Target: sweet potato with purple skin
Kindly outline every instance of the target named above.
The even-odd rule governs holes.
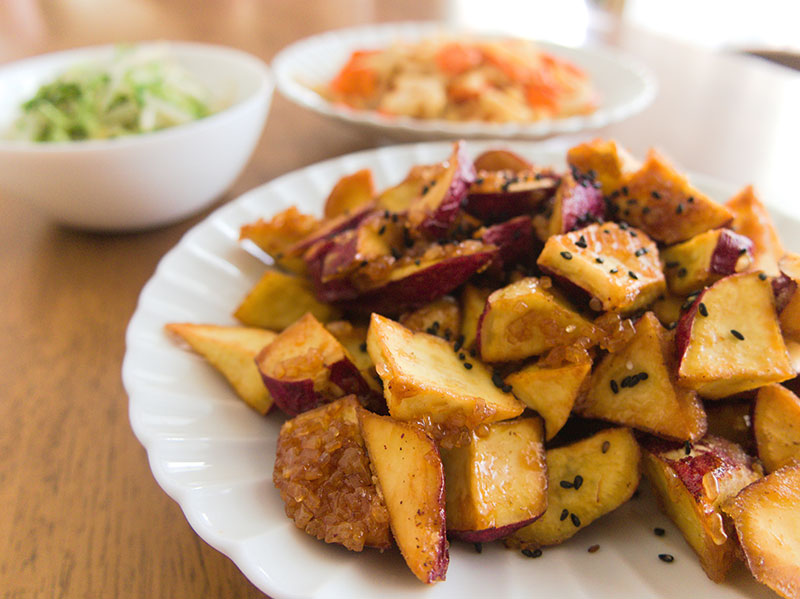
[[[782,243],[773,223],[768,210],[758,198],[752,186],[747,186],[727,202],[725,206],[732,212],[734,218],[730,226],[735,232],[745,236],[752,240],[753,268],[757,270],[761,270],[771,276],[779,276],[778,262],[785,253]]]
[[[675,341],[678,360],[678,383],[695,390],[704,398],[717,399],[757,388],[770,383],[787,380],[795,376],[778,323],[770,282],[754,272],[727,276],[701,292],[677,324]]]
[[[427,189],[423,188],[422,195],[410,203],[407,213],[408,225],[413,236],[440,238],[446,235],[452,226],[461,207],[462,200],[466,197],[470,184],[475,180],[475,170],[461,143],[456,143],[444,171]]]
[[[800,563],[797,558],[800,551],[800,465],[795,464],[776,471],[743,489],[733,500],[723,505],[722,509],[733,521],[745,562],[755,578],[786,599],[800,599]]]
[[[364,379],[350,354],[329,331],[310,314],[306,315],[281,333],[255,357],[256,363],[266,386],[275,400],[275,404],[288,414],[293,416],[340,398],[348,394],[355,394],[362,402],[372,405],[380,405],[379,397]]]
[[[375,195],[375,191],[372,173],[369,169],[363,169],[354,173],[344,176],[335,184],[324,204],[324,218],[330,219],[346,213],[351,213],[359,207],[372,201]]]
[[[760,465],[737,445],[722,438],[708,436],[697,442],[687,445],[650,438],[642,440],[645,473],[651,484],[662,509],[678,527],[688,543],[698,556],[704,570],[710,579],[721,583],[735,560],[736,546],[731,532],[725,525],[720,508],[727,500],[735,496],[740,490],[763,476]]]
[[[487,299],[492,292],[492,289],[484,287],[477,287],[469,283],[463,287],[461,298],[461,311],[462,315],[461,324],[461,334],[463,337],[463,347],[467,349],[471,349],[475,343],[480,316],[483,312]]]
[[[800,341],[800,295],[798,291],[800,280],[800,255],[793,253],[788,253],[777,263],[780,271],[780,276],[772,280],[776,301],[776,306],[779,312],[779,320],[782,332],[786,338],[796,341]]]
[[[529,169],[533,167],[531,163],[523,157],[511,151],[503,149],[490,149],[480,154],[474,161],[474,166],[477,171],[500,171],[504,170],[521,171]]]
[[[569,232],[595,222],[603,222],[605,215],[605,201],[601,190],[584,180],[577,182],[573,176],[568,174],[562,178],[555,195],[549,222],[549,235],[557,235]]]
[[[463,205],[464,211],[490,224],[504,221],[520,215],[530,215],[543,203],[552,198],[560,181],[560,176],[548,169],[531,169],[523,171],[478,171],[476,180],[471,184]]]
[[[389,315],[395,315],[407,310],[422,306],[450,292],[465,282],[473,275],[487,268],[497,254],[497,248],[474,241],[468,241],[457,244],[430,247],[430,251],[418,258],[406,257],[393,264],[386,278],[379,284],[348,296],[337,293],[321,293],[320,298],[326,301],[337,301],[340,306],[358,313],[378,312]]]
[[[256,246],[269,255],[280,267],[300,275],[305,274],[306,270],[305,264],[301,256],[291,256],[287,254],[288,248],[311,235],[321,225],[321,221],[313,216],[301,213],[294,205],[275,215],[269,220],[259,219],[252,223],[242,226],[240,230],[240,241],[252,241]]]
[[[728,229],[718,229],[699,234],[687,241],[663,249],[660,254],[664,269],[667,284],[671,292],[677,295],[687,295],[714,283],[722,277],[747,270],[752,262],[752,241]]]
[[[408,566],[421,582],[429,584],[444,580],[449,562],[449,548],[446,535],[445,498],[445,484],[443,467],[435,441],[416,426],[358,409],[358,419],[377,483],[388,509],[390,526],[396,542]]]
[[[441,451],[445,472],[447,528],[449,537],[473,543],[493,541],[508,535],[538,518],[547,508],[547,478],[543,439],[543,426],[540,418],[535,417],[495,423],[489,426],[487,434],[479,436],[473,433],[468,445]]]
[[[484,243],[498,247],[498,255],[490,268],[497,271],[518,263],[532,263],[535,246],[531,219],[527,216],[520,216],[499,224],[493,225],[477,232],[476,237]]]
[[[285,253],[288,256],[301,256],[310,248],[319,242],[329,239],[342,232],[357,227],[359,223],[371,214],[376,210],[376,205],[372,202],[357,207],[351,212],[343,213],[335,217],[323,221],[313,232],[286,248]]]
[[[665,291],[666,286],[656,244],[644,233],[616,223],[591,224],[571,233],[550,236],[536,262],[543,271],[557,276],[579,289],[592,298],[597,310],[631,313],[639,310],[648,305]]]

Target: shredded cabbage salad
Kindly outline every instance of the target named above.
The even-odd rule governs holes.
[[[42,142],[53,142],[92,139],[106,139],[155,131],[206,117],[215,111],[211,94],[161,46],[124,46],[117,49],[113,58],[107,61],[76,66],[64,72],[53,81],[41,86],[34,96],[21,105],[22,113],[12,126],[11,138]]]

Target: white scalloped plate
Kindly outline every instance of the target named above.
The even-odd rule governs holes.
[[[599,128],[632,116],[645,108],[655,96],[657,86],[655,78],[648,69],[631,58],[616,51],[598,46],[575,48],[544,42],[538,42],[543,49],[572,61],[580,66],[589,74],[601,97],[599,109],[590,115],[544,120],[532,123],[510,123],[460,122],[385,116],[373,111],[355,110],[333,104],[312,89],[332,78],[355,49],[385,47],[394,40],[414,41],[446,32],[465,34],[465,30],[455,30],[438,23],[410,23],[372,25],[332,31],[303,39],[286,47],[274,57],[272,64],[279,90],[289,99],[322,115],[364,128],[378,131],[394,139],[406,140],[472,138],[506,138],[535,139]]]
[[[676,597],[701,596],[705,598],[774,597],[740,567],[723,586],[710,582],[676,529],[657,510],[644,484],[641,496],[587,528],[564,545],[546,550],[540,559],[528,559],[498,543],[487,544],[480,555],[468,544],[453,543],[447,580],[429,588],[416,581],[397,551],[355,553],[319,542],[298,530],[284,515],[283,504],[271,480],[280,414],[262,418],[235,397],[222,378],[198,356],[173,344],[163,333],[164,323],[177,321],[234,324],[231,313],[263,271],[264,265],[237,245],[239,226],[296,204],[303,211],[319,213],[330,186],[341,176],[361,168],[372,168],[379,188],[401,180],[411,165],[444,160],[450,151],[447,142],[383,148],[340,157],[287,174],[228,203],[192,229],[163,259],[143,291],[127,331],[123,381],[130,398],[129,413],[133,430],[148,452],[151,469],[160,486],[179,503],[192,527],[207,542],[230,557],[255,585],[275,598],[457,598],[461,599],[557,597],[565,598]],[[562,165],[564,152],[554,144],[498,142],[468,144],[473,155],[488,146],[508,147],[539,163]],[[732,187],[694,176],[699,186],[721,201],[736,190]],[[786,240],[798,239],[800,223],[780,217],[778,223]],[[675,563],[665,564],[656,557],[661,552],[675,555]],[[665,537],[656,537],[651,530],[658,525],[668,530]],[[598,543],[601,550],[590,555],[586,548]]]

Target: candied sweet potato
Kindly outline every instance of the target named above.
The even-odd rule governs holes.
[[[550,367],[536,363],[527,366],[505,377],[505,383],[511,386],[513,394],[529,408],[536,411],[544,420],[546,439],[551,440],[564,425],[569,417],[578,394],[592,367],[589,359],[575,363],[562,365],[557,367]]]
[[[475,429],[478,425],[513,418],[521,414],[524,407],[514,396],[501,390],[493,383],[491,374],[486,366],[463,352],[454,351],[453,346],[438,337],[420,332],[414,333],[398,323],[373,313],[368,333],[367,345],[369,353],[383,382],[385,398],[391,415],[399,420],[420,422],[440,441]]]
[[[294,205],[285,210],[278,213],[269,220],[259,219],[255,222],[242,226],[240,230],[240,240],[250,240],[262,250],[272,257],[279,266],[297,274],[305,274],[305,264],[300,256],[291,256],[287,254],[288,248],[312,234],[322,223],[314,216],[301,213]]]
[[[478,287],[468,283],[463,288],[461,295],[461,311],[462,315],[461,326],[461,333],[463,337],[463,347],[471,349],[476,339],[479,319],[484,309],[487,299],[492,292],[490,288],[482,287]]]
[[[663,437],[679,440],[697,440],[705,434],[707,425],[705,412],[695,392],[678,386],[673,375],[674,369],[671,340],[652,312],[648,312],[637,321],[635,335],[625,347],[616,353],[607,354],[596,367],[586,394],[576,404],[575,411],[585,417],[598,418],[650,432]]]
[[[786,599],[800,599],[800,563],[797,558],[800,553],[800,465],[795,464],[776,471],[746,487],[731,501],[723,505],[723,511],[732,518],[745,561],[755,578]]]
[[[371,169],[362,169],[354,173],[342,177],[334,186],[324,204],[324,217],[329,219],[351,211],[373,200],[375,193],[374,184]]]
[[[369,460],[356,413],[358,402],[354,397],[349,396],[300,415],[284,423],[279,434],[273,480],[285,504],[286,513],[297,527],[325,542],[341,544],[353,551],[360,551],[366,546],[386,549],[392,545],[387,506],[374,483]]]
[[[577,178],[596,181],[600,184],[603,194],[607,196],[624,185],[628,177],[640,167],[639,162],[613,140],[597,139],[577,145],[567,151],[567,161]]]
[[[540,418],[532,417],[490,424],[484,435],[473,434],[468,444],[461,447],[445,450],[441,453],[445,471],[447,530],[451,537],[470,542],[489,542],[504,537],[539,517],[546,510],[547,490],[547,479],[543,439],[543,426]]]
[[[696,553],[704,570],[710,579],[716,582],[723,581],[735,558],[735,544],[731,531],[726,528],[719,506],[733,497],[743,488],[763,475],[760,465],[737,445],[719,437],[707,436],[698,442],[683,444],[650,438],[643,440],[644,469],[662,509],[681,531],[687,542]]]
[[[517,171],[521,171],[532,168],[532,164],[528,160],[516,153],[505,149],[491,149],[483,152],[474,159],[474,166],[477,171],[501,171],[506,170]]]
[[[308,280],[302,277],[281,272],[270,268],[262,276],[234,312],[234,316],[245,325],[281,331],[295,322],[308,311],[323,323],[339,318],[341,314],[337,308],[318,301]]]
[[[549,235],[560,235],[579,228],[594,222],[603,222],[605,215],[605,201],[601,190],[584,180],[578,181],[571,175],[565,175],[561,180],[555,195],[549,220]]]
[[[800,398],[788,389],[780,385],[772,384],[763,387],[758,391],[753,411],[753,428],[758,454],[767,472],[772,472],[794,461],[800,463]]]
[[[783,335],[788,339],[800,342],[800,255],[793,253],[788,253],[779,260],[778,265],[780,276],[773,280],[773,288],[776,298],[776,302],[779,312],[779,321]]]
[[[261,414],[266,414],[272,406],[273,400],[263,381],[254,361],[257,354],[278,335],[274,332],[260,328],[182,323],[170,323],[165,326],[166,331],[181,338],[195,351],[207,359],[209,363],[222,373],[240,397],[251,407]]]
[[[754,389],[769,383],[787,380],[795,375],[782,337],[774,307],[772,290],[769,281],[752,272],[727,276],[703,291],[681,318],[676,329],[676,352],[679,359],[678,377],[679,383],[695,390],[704,398],[719,398]]]
[[[529,215],[542,204],[553,197],[560,180],[559,175],[548,169],[478,171],[475,181],[471,184],[463,205],[465,212],[478,218],[487,223],[497,223],[522,215]]]
[[[644,231],[654,239],[668,245],[687,240],[702,232],[728,225],[733,220],[733,214],[725,207],[715,202],[690,184],[687,178],[681,174],[656,151],[651,150],[641,168],[629,176],[623,187],[610,195],[617,217]]]
[[[377,483],[388,510],[390,527],[399,548],[407,564],[418,579],[427,584],[444,580],[449,562],[448,544],[446,534],[444,470],[435,442],[419,428],[411,424],[398,421],[386,416],[380,416],[359,408],[357,412],[372,468],[377,478]]]
[[[725,205],[733,214],[734,218],[730,226],[734,231],[751,239],[753,243],[753,268],[764,272],[771,276],[779,275],[778,262],[785,252],[783,246],[767,209],[758,198],[752,186],[747,186],[729,200]]]
[[[643,233],[615,223],[591,225],[569,233],[551,236],[547,241],[537,261],[541,269],[567,281],[599,301],[602,310],[626,313],[638,310],[648,305],[665,291],[665,282],[656,245]]]
[[[478,349],[483,361],[494,362],[517,360],[541,354],[559,345],[568,345],[581,339],[594,336],[596,332],[594,325],[575,310],[558,290],[546,286],[540,278],[528,277],[497,290],[489,296],[479,322],[477,336]]]
[[[547,451],[548,486],[547,509],[542,517],[513,533],[505,542],[510,546],[525,548],[534,548],[559,544],[565,541],[603,515],[612,511],[630,499],[638,485],[640,477],[640,449],[630,429],[614,428],[601,431],[586,439],[561,447]]]

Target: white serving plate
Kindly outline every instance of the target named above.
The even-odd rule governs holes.
[[[239,226],[263,216],[267,217],[295,203],[303,211],[320,214],[325,196],[338,178],[361,168],[372,168],[379,188],[400,181],[412,165],[440,161],[449,155],[449,143],[430,143],[380,148],[336,158],[290,173],[251,191],[219,209],[191,230],[163,259],[145,287],[127,332],[123,380],[130,399],[129,414],[134,432],[147,450],[153,475],[164,490],[179,503],[191,525],[204,540],[229,556],[256,586],[274,598],[456,598],[460,599],[607,598],[703,597],[707,599],[775,597],[739,566],[724,585],[711,583],[677,529],[657,509],[645,483],[640,496],[585,529],[564,545],[544,550],[544,556],[532,560],[492,542],[479,555],[470,544],[453,543],[447,580],[427,588],[416,580],[397,551],[354,553],[313,539],[295,527],[284,515],[283,503],[271,480],[280,413],[263,418],[238,400],[222,378],[198,356],[173,344],[162,331],[165,323],[179,321],[233,325],[232,312],[263,271],[265,265],[238,245]],[[474,142],[467,145],[473,156],[487,147],[507,147],[538,163],[563,166],[564,150],[554,143]],[[692,180],[704,191],[720,201],[730,197],[738,188],[695,175]],[[800,238],[800,221],[776,215],[776,222],[788,243]],[[658,560],[658,553],[671,553],[676,559],[671,565]],[[658,526],[668,530],[663,538],[651,531]],[[598,543],[601,550],[590,555],[586,548]]]
[[[438,23],[410,23],[372,25],[332,31],[300,40],[284,48],[272,61],[279,91],[294,102],[325,116],[400,140],[475,138],[504,138],[533,139],[599,128],[632,116],[646,107],[655,96],[657,89],[655,77],[641,64],[627,56],[607,48],[592,46],[574,48],[539,41],[542,49],[572,61],[584,69],[590,76],[601,97],[599,109],[591,115],[545,120],[532,123],[510,123],[460,122],[385,116],[373,111],[356,110],[333,104],[312,89],[331,79],[346,61],[353,50],[382,48],[397,40],[414,41],[444,33],[467,33]]]

